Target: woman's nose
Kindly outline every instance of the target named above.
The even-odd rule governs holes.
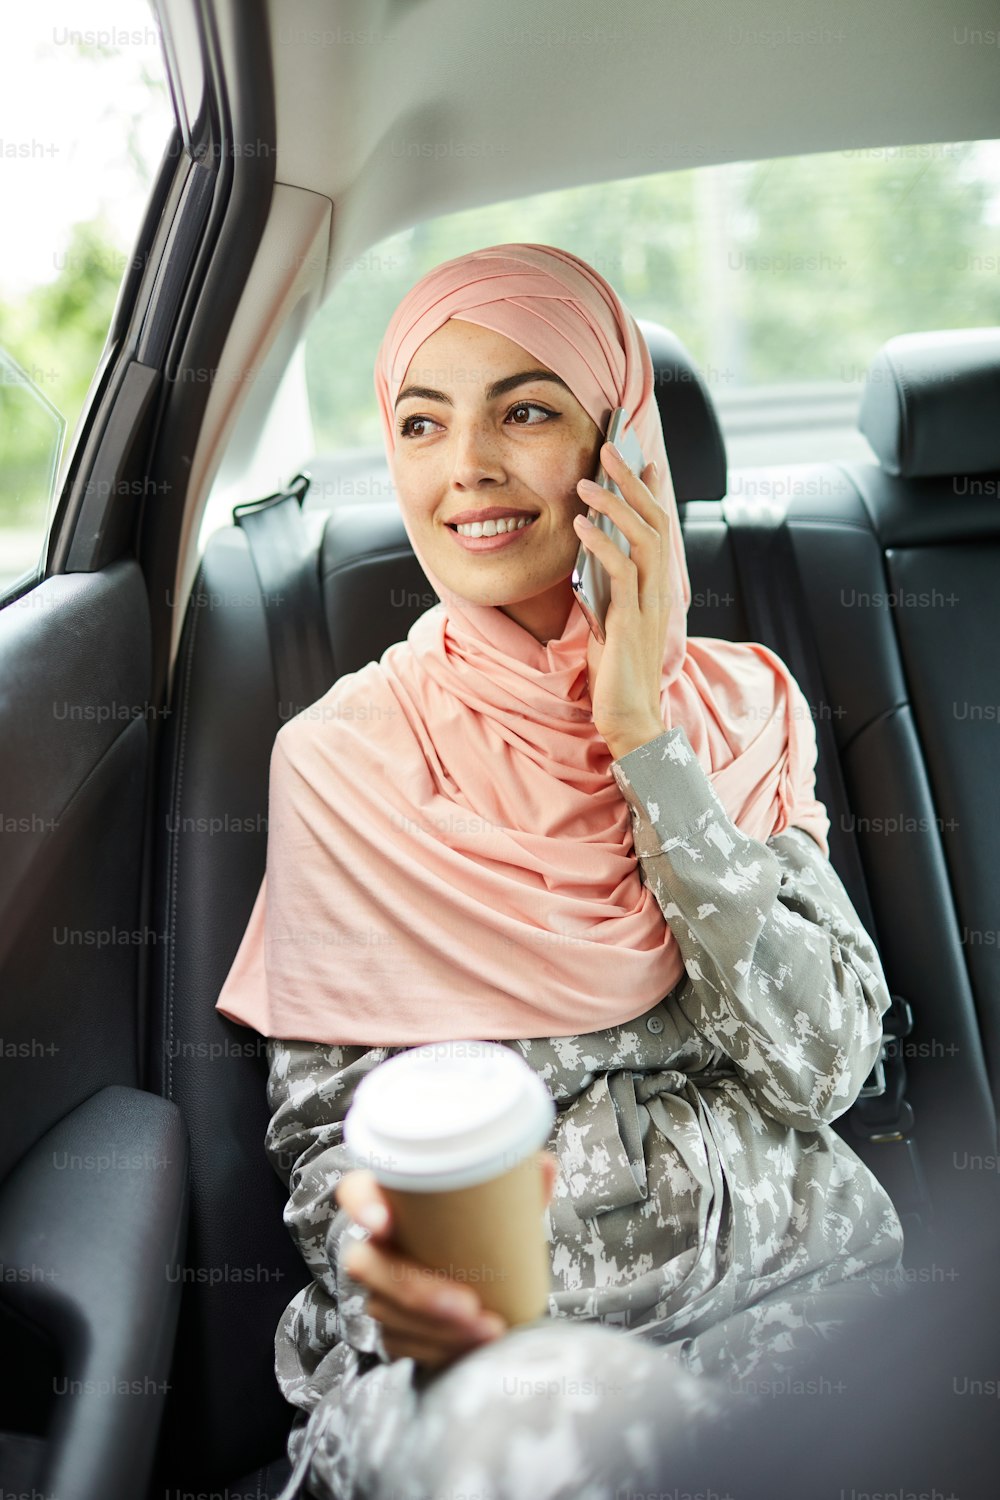
[[[452,480],[466,488],[477,486],[484,478],[500,481],[505,477],[496,436],[485,424],[470,424],[453,428]]]

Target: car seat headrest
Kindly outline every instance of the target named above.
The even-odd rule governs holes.
[[[666,451],[678,504],[693,500],[721,500],[727,489],[727,461],[724,440],[713,403],[702,375],[686,347],[676,335],[658,323],[636,319],[650,352],[654,372],[655,394],[661,418]]]
[[[1000,470],[1000,328],[989,327],[904,334],[887,340],[868,368],[857,424],[886,473],[907,478],[972,474]]]

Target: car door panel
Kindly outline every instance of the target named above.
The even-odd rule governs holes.
[[[142,1090],[113,1085],[99,1090],[52,1127],[22,1159],[0,1192],[0,1263],[4,1268],[4,1309],[19,1321],[21,1346],[35,1334],[35,1406],[43,1408],[36,1421],[29,1402],[21,1422],[39,1429],[0,1446],[0,1474],[6,1493],[16,1477],[19,1489],[74,1500],[100,1494],[107,1500],[136,1500],[136,1476],[149,1468],[165,1400],[181,1290],[178,1266],[187,1230],[187,1134],[179,1108]]]
[[[181,1289],[169,1272],[181,1252],[187,1208],[187,1134],[177,1106],[140,1089],[139,962],[154,937],[142,924],[142,829],[148,760],[149,615],[143,578],[135,560],[122,560],[100,573],[53,576],[0,611],[0,794],[4,855],[0,868],[0,1041],[4,1082],[0,1139],[0,1327],[5,1349],[18,1355],[4,1382],[22,1387],[3,1403],[0,1475],[6,1489],[29,1480],[44,1493],[130,1495],[139,1461],[148,1466],[163,1404]],[[122,1383],[143,1377],[143,1400],[124,1400]]]

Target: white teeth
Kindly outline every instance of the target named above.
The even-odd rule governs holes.
[[[472,537],[493,536],[522,528],[535,518],[525,517],[518,518],[511,517],[483,522],[464,523],[457,526],[456,530],[462,535]]]

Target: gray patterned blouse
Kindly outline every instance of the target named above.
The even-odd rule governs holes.
[[[892,1200],[830,1124],[852,1105],[877,1055],[890,998],[878,956],[830,862],[807,832],[793,826],[761,844],[735,826],[700,765],[681,726],[612,761],[612,772],[632,814],[634,852],[681,950],[687,974],[664,999],[633,1021],[581,1035],[506,1042],[540,1073],[558,1107],[549,1145],[561,1167],[545,1222],[551,1248],[550,1316],[600,1322],[666,1345],[694,1372],[752,1382],[754,1371],[782,1369],[873,1297],[887,1294],[901,1275],[902,1230]],[[339,1247],[366,1234],[333,1201],[334,1187],[350,1163],[342,1139],[343,1120],[360,1079],[400,1047],[364,1047],[270,1040],[268,1158],[291,1193],[283,1217],[314,1279],[289,1302],[276,1334],[276,1375],[284,1397],[307,1413],[342,1380],[383,1362],[378,1324],[365,1313],[365,1289],[340,1267]]]

